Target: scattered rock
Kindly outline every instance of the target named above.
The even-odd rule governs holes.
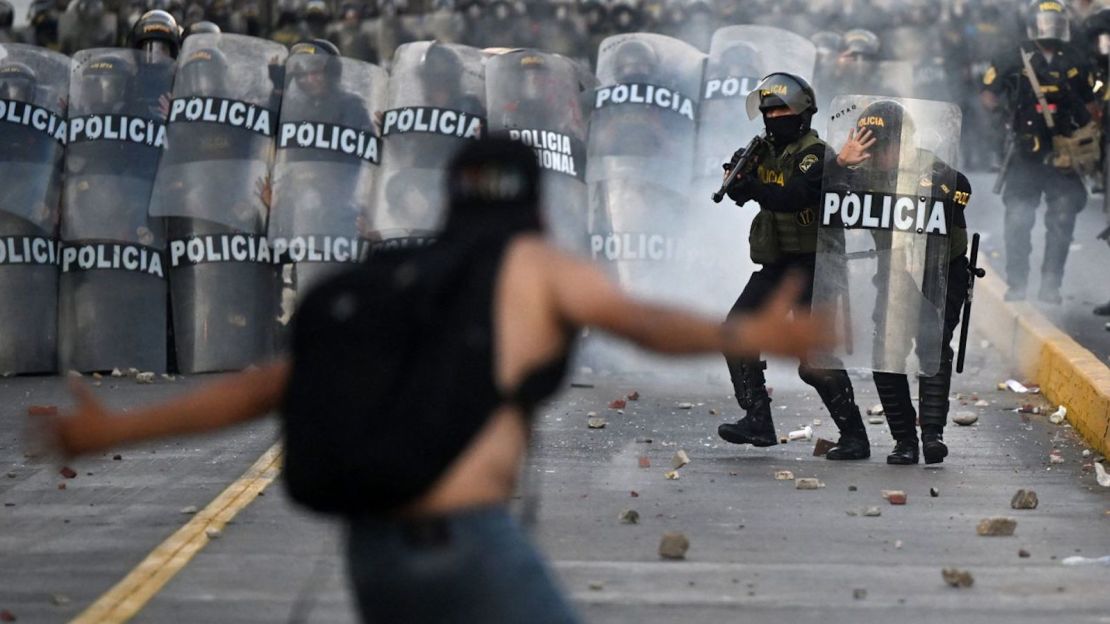
[[[786,436],[780,436],[779,441],[780,444],[788,444],[790,439]]]
[[[851,517],[855,517],[859,515],[859,512],[855,510],[847,510],[847,515]]]
[[[1019,489],[1011,499],[1011,508],[1017,510],[1027,510],[1036,509],[1039,503],[1037,493],[1032,490]]]
[[[936,488],[931,486],[930,491],[930,496],[934,498],[939,497],[940,491]]]
[[[981,536],[1012,536],[1016,528],[1017,524],[1016,520],[1005,517],[984,518],[977,526],[977,533]]]
[[[183,507],[179,512],[186,515],[192,515],[198,513],[198,508],[194,505],[188,505],[190,506]]]
[[[1049,415],[1048,419],[1052,424],[1061,425],[1066,419],[1067,411],[1066,406],[1060,405],[1056,411]]]
[[[1019,549],[1018,554],[1019,558],[1028,558],[1031,556],[1030,552],[1024,549]]]
[[[891,491],[887,497],[888,502],[892,505],[905,505],[907,501],[907,496],[905,492],[901,491]]]
[[[67,466],[63,466],[59,472],[64,478],[68,479],[72,479],[76,477],[78,473],[74,470]]]
[[[16,478],[18,477],[18,473],[14,472],[15,471],[11,471],[6,473],[7,478],[12,479]]]
[[[688,402],[681,402],[676,404],[677,409],[685,410],[689,410],[693,408],[695,404]]]
[[[161,376],[161,378],[167,381],[175,381],[176,378],[172,375],[164,373]]]
[[[589,583],[589,589],[592,591],[600,591],[604,590],[604,584],[599,582]]]
[[[867,590],[862,588],[857,588],[853,590],[853,598],[856,600],[861,600],[866,599],[867,595]]]
[[[69,597],[63,594],[51,594],[51,601],[53,605],[60,606],[64,606],[70,604],[71,601]]]
[[[881,416],[868,416],[868,423],[874,425],[881,425],[885,423],[885,418]]]
[[[719,411],[717,409],[713,408],[712,407],[709,411],[709,414],[715,416],[719,415]]]
[[[1055,449],[1050,452],[1049,459],[1049,464],[1062,464],[1066,462],[1059,450]]]
[[[814,446],[813,456],[818,457],[825,456],[829,450],[835,447],[837,443],[822,438],[818,438]]]
[[[610,402],[608,406],[609,409],[624,409],[626,406],[626,401],[623,399],[617,399]]]
[[[139,374],[140,372],[138,369],[134,368],[128,368],[127,371],[127,375],[131,376],[135,376]]]
[[[952,568],[946,568],[942,570],[942,577],[947,585],[957,588],[968,588],[972,586],[974,582],[974,578],[969,571]]]
[[[207,538],[211,540],[218,539],[222,536],[222,531],[219,529],[213,527],[205,528],[205,534]]]
[[[977,422],[979,417],[977,413],[969,411],[957,411],[953,417],[953,422],[962,426],[970,426]]]
[[[825,484],[816,478],[797,478],[795,481],[795,487],[799,490],[816,490],[825,487]]]
[[[884,408],[881,404],[877,404],[867,410],[867,415],[872,416],[881,416],[885,414]]]
[[[675,454],[672,459],[672,467],[676,470],[681,468],[690,463],[690,459],[685,451],[680,449]]]
[[[623,524],[638,524],[640,519],[640,514],[635,510],[629,509],[621,511],[618,517],[619,521]]]
[[[896,540],[894,544],[894,548],[897,550],[901,550],[904,544],[902,540]]]
[[[665,473],[664,474],[665,479],[670,480],[677,480],[681,477],[677,470],[673,470]]]
[[[1086,458],[1091,456],[1091,451],[1088,449],[1084,449],[1081,454],[1082,454],[1082,457]]]
[[[791,481],[795,479],[794,472],[787,470],[784,470],[775,472],[775,480]]]
[[[640,468],[650,468],[651,466],[650,458],[646,456],[640,456],[638,460]]]
[[[858,487],[855,485],[849,485],[848,489],[850,493],[851,492],[855,492],[858,491]]]
[[[119,369],[115,368],[111,371],[110,376],[114,378],[119,378],[124,376],[123,372]]]
[[[60,490],[66,490],[67,488],[67,484],[63,482],[57,485],[57,489]]]
[[[593,429],[602,429],[606,427],[607,421],[603,418],[589,418],[587,421],[588,428]]]
[[[991,405],[990,404],[987,400],[981,399],[974,403],[975,408],[976,407],[988,407]]]
[[[633,490],[634,491],[630,491],[630,497],[636,498],[640,496],[638,492]]]
[[[70,370],[68,371],[67,372],[67,376],[71,378],[80,378],[84,376],[78,371],[74,370]]]
[[[646,438],[640,437],[642,438],[638,438],[634,441],[637,443],[648,444],[652,444],[654,439],[650,438]]]
[[[865,509],[862,515],[866,517],[877,517],[881,516],[881,510],[876,506],[870,506]]]
[[[660,557],[666,559],[679,560],[684,559],[689,547],[689,541],[685,535],[679,532],[665,532],[662,537],[659,548],[659,553]]]
[[[640,395],[637,391],[633,391],[626,396],[627,401],[638,401],[640,397]]]
[[[118,454],[114,454],[112,458],[113,461],[122,461],[122,455]]]
[[[39,417],[53,417],[58,415],[58,408],[54,405],[32,405],[27,408],[27,415]]]
[[[155,377],[155,373],[151,372],[142,372],[135,375],[136,383],[143,384],[150,384],[154,383]]]

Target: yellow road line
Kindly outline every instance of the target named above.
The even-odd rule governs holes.
[[[248,470],[187,523],[158,546],[124,578],[73,620],[70,624],[84,624],[88,623],[111,624],[126,622],[136,615],[210,540],[207,531],[220,530],[259,495],[277,476],[281,461],[281,446],[279,442],[265,452]]]

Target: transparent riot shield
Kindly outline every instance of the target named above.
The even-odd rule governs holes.
[[[688,44],[662,35],[638,33],[609,37],[599,46],[598,75],[601,86],[594,91],[588,141],[589,233],[591,257],[610,266],[624,286],[642,295],[670,299],[688,299],[692,285],[690,278],[699,249],[695,241],[684,240],[682,234],[691,220],[700,218],[690,207],[698,106],[704,55]]]
[[[148,60],[143,53],[130,49],[100,48],[74,54],[69,99],[69,135],[61,226],[63,246],[59,298],[60,361],[64,370],[101,371],[115,368],[162,372],[166,369],[167,298],[164,220],[148,216],[148,206],[165,137],[164,105],[172,87],[174,64],[170,59]]]
[[[150,216],[171,217],[167,225],[168,257],[175,350],[178,368],[183,372],[234,370],[271,356],[275,340],[279,280],[265,236],[270,196],[269,170],[282,90],[286,49],[279,44],[251,37],[223,34],[205,34],[188,37],[180,54],[167,125],[167,138],[151,201]]]
[[[383,108],[388,82],[387,73],[377,66],[351,59],[317,54],[294,54],[287,59],[285,87],[277,139],[269,229],[271,249],[275,263],[295,265],[296,291],[303,294],[316,279],[345,264],[360,261],[363,243],[360,237],[363,215],[368,214],[372,205],[374,183],[382,158],[381,141],[373,122],[373,113]]]
[[[486,131],[485,89],[482,52],[467,46],[429,42],[417,42],[401,46],[394,57],[386,109],[378,115],[383,141],[383,161],[375,194],[376,200],[369,220],[372,250],[379,245],[418,245],[426,243],[442,225],[446,200],[443,187],[443,177],[448,160],[464,142],[481,137]]]
[[[0,375],[52,372],[57,368],[57,336],[56,327],[58,263],[57,228],[66,128],[65,122],[70,58],[43,48],[16,44],[0,44],[0,294],[0,360]]]
[[[868,96],[842,96],[834,100],[828,141],[835,151],[845,144],[849,131],[864,127],[878,139],[865,163],[852,167],[839,167],[832,151],[826,161],[818,236],[814,305],[832,313],[841,344],[835,352],[819,354],[813,361],[815,366],[928,375],[938,372],[941,356],[951,221],[943,198],[956,188],[956,172],[952,167],[958,152],[961,117],[958,107],[941,102]],[[902,112],[892,115],[897,106]]]
[[[584,255],[587,249],[586,230],[587,201],[586,170],[586,144],[588,119],[582,96],[593,89],[595,80],[583,66],[562,56],[530,50],[513,50],[490,57],[486,64],[486,83],[490,132],[503,132],[533,148],[543,172],[541,205],[550,236],[564,248]]]

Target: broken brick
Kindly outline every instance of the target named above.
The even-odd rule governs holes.
[[[638,497],[640,496],[638,492],[636,491],[630,491],[630,496],[634,498]]]
[[[888,501],[891,505],[905,505],[907,501],[907,494],[903,491],[890,491],[886,497]]]
[[[795,481],[795,487],[799,490],[816,490],[824,487],[824,484],[818,478],[797,478]]]
[[[1035,491],[1031,490],[1019,489],[1011,499],[1011,508],[1017,510],[1027,510],[1036,509],[1039,503],[1038,497]]]
[[[974,582],[974,578],[969,571],[952,568],[946,568],[942,570],[942,577],[948,586],[959,588],[967,588],[972,586]]]
[[[1013,536],[1017,525],[1017,521],[1006,517],[993,517],[984,519],[977,525],[977,533],[981,536]]]
[[[617,399],[610,402],[608,406],[609,409],[624,409],[626,406],[626,401],[623,399]]]
[[[640,397],[640,395],[638,391],[634,391],[630,393],[626,397],[628,401],[638,401]]]
[[[76,477],[78,473],[70,467],[66,466],[61,468],[59,472],[62,476],[68,479],[72,479]]]
[[[640,456],[638,462],[639,460],[639,468],[650,468],[651,466],[650,458],[646,456]]]
[[[607,421],[603,418],[589,418],[587,421],[588,429],[602,429],[606,427]]]
[[[813,456],[818,457],[825,456],[831,449],[836,447],[836,443],[823,438],[817,438],[813,452]]]

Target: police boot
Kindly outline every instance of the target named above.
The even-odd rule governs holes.
[[[919,460],[919,442],[917,434],[916,413],[911,399],[907,375],[887,373],[874,373],[873,377],[895,445],[894,449],[886,458],[887,463],[893,465],[910,465],[917,464]]]
[[[1063,300],[1060,291],[1060,286],[1061,280],[1058,276],[1052,275],[1043,275],[1038,295],[1039,300],[1045,303],[1056,305],[1062,304]]]
[[[926,464],[942,463],[949,451],[943,441],[943,431],[946,424],[949,405],[948,397],[951,380],[951,361],[946,358],[941,365],[940,371],[935,376],[919,378],[919,404],[922,434],[922,452]]]
[[[1102,305],[1095,308],[1093,312],[1095,315],[1102,316],[1110,316],[1110,301],[1106,304]]]
[[[735,395],[740,406],[746,412],[746,416],[735,423],[721,424],[718,428],[718,434],[722,439],[735,444],[750,444],[757,447],[766,447],[778,444],[770,408],[771,400],[766,389],[764,373],[767,364],[761,361],[753,362],[737,362],[729,361],[729,369],[733,382]]]
[[[857,460],[870,458],[870,445],[859,409],[854,400],[854,394],[848,374],[842,370],[816,369],[803,365],[799,369],[799,374],[805,382],[815,388],[840,432],[840,438],[836,446],[827,452],[826,460]]]

